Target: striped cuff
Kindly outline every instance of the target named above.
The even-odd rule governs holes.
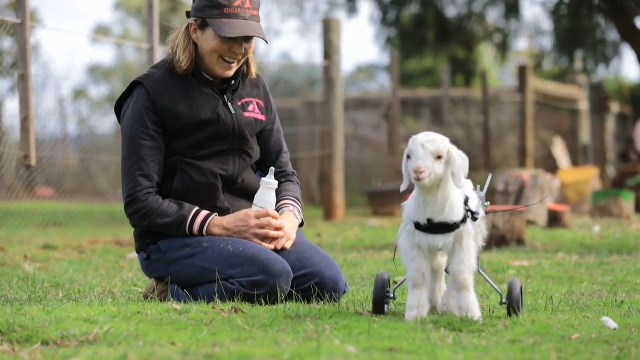
[[[189,236],[201,236],[206,235],[206,228],[209,222],[216,214],[206,210],[196,207],[192,212],[189,217],[187,223],[186,231]]]
[[[292,197],[287,196],[280,199],[278,203],[276,205],[276,209],[274,210],[278,211],[286,206],[293,206],[299,210],[302,214],[302,204],[296,199]]]
[[[296,208],[295,209],[297,214],[295,215],[299,218],[300,222],[300,226],[304,224],[304,219],[302,211],[302,206],[298,200],[292,197],[284,197],[280,199],[281,200],[277,203],[275,211],[276,210],[279,214],[283,209],[290,207]]]

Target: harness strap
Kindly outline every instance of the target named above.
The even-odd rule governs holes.
[[[479,214],[477,211],[473,211],[468,204],[469,200],[469,196],[465,196],[464,205],[465,210],[462,219],[458,221],[438,222],[433,221],[431,218],[427,218],[425,222],[414,221],[414,228],[423,233],[440,235],[454,232],[467,222],[469,218],[473,221],[477,221]]]

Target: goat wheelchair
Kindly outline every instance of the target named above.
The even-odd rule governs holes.
[[[397,300],[396,293],[397,289],[406,282],[406,276],[392,286],[389,273],[381,270],[375,277],[372,295],[372,314],[377,315],[385,315],[389,312],[390,302]],[[522,284],[519,278],[513,276],[508,282],[506,295],[505,297],[502,291],[480,267],[480,256],[478,256],[478,272],[500,296],[499,305],[506,305],[506,309],[508,317],[517,316],[523,315],[523,295]],[[486,194],[492,175],[490,172],[483,190],[477,184],[476,192],[485,210],[489,207],[489,203],[486,199]],[[446,267],[444,272],[448,274]]]

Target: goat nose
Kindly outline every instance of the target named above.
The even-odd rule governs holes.
[[[419,175],[421,175],[426,172],[426,169],[423,167],[418,167],[414,168],[414,174]]]

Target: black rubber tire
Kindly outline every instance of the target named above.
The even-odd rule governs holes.
[[[389,274],[386,272],[379,272],[375,278],[372,296],[372,314],[377,315],[386,315],[389,311],[391,283]]]
[[[523,312],[523,298],[522,283],[518,278],[514,277],[509,280],[508,285],[506,297],[507,304],[507,314],[509,317],[516,316],[522,316]]]

